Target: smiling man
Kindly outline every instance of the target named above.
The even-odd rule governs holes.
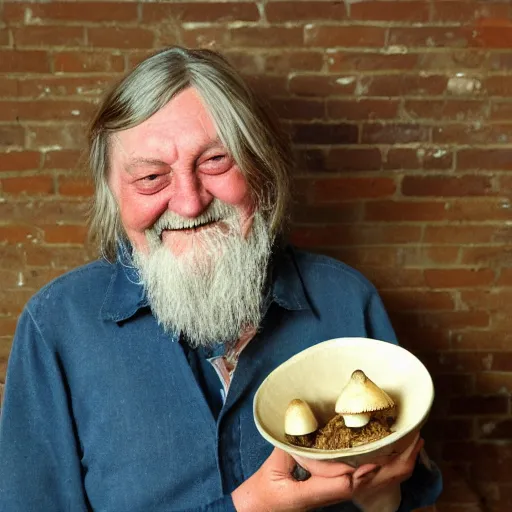
[[[376,290],[363,276],[340,262],[295,250],[283,243],[292,162],[289,144],[233,68],[215,52],[174,47],[146,59],[107,94],[91,124],[89,135],[89,163],[96,185],[90,230],[105,257],[56,279],[31,299],[20,318],[9,364],[0,435],[0,512],[95,511],[121,512],[222,511],[254,512],[322,509],[344,511],[404,512],[435,502],[442,484],[436,467],[416,461],[424,441],[419,439],[387,465],[353,468],[344,464],[300,462],[313,474],[307,481],[296,481],[292,475],[296,462],[281,450],[273,450],[259,435],[252,419],[252,400],[259,385],[271,371],[296,353],[323,340],[343,336],[372,337],[395,343],[395,336]],[[377,500],[377,495],[401,482],[401,501],[387,511]]]

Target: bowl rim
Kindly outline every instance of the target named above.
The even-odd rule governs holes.
[[[422,427],[428,418],[435,396],[435,390],[431,374],[422,362],[412,352],[393,342],[362,337],[338,337],[320,342],[299,352],[274,369],[264,380],[257,389],[253,401],[253,419],[260,434],[272,445],[297,456],[318,460],[340,459],[361,456],[376,451],[405,437],[414,431]],[[419,365],[424,371],[430,394],[428,405],[419,422],[399,432],[394,432],[382,439],[356,447],[334,450],[324,450],[313,448],[298,447],[278,440],[271,435],[263,426],[258,413],[258,407],[262,390],[275,373],[303,358],[307,357],[313,352],[330,345],[347,345],[355,342],[371,345],[385,343],[391,345],[396,349],[401,350],[414,358]]]

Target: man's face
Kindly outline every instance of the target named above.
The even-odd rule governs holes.
[[[180,93],[159,111],[140,125],[120,132],[113,137],[111,152],[111,169],[109,184],[118,204],[122,224],[129,239],[137,251],[148,254],[149,248],[146,231],[152,228],[165,212],[170,211],[184,219],[194,219],[206,212],[214,199],[235,207],[238,213],[243,237],[247,236],[252,224],[253,205],[245,178],[219,139],[213,122],[194,89],[188,88]],[[175,223],[163,229],[166,224],[156,226],[156,234],[162,243],[176,256],[184,255],[194,246],[195,240],[202,230],[211,229],[221,221],[214,221],[197,228],[182,228]]]

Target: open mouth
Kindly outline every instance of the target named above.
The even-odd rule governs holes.
[[[218,220],[214,220],[187,226],[179,227],[169,227],[163,228],[160,232],[159,237],[162,241],[163,234],[167,232],[174,232],[186,234],[193,234],[206,229],[212,227],[218,223],[220,219],[216,219]]]

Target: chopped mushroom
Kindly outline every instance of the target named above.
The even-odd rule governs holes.
[[[364,426],[370,421],[372,413],[394,407],[394,403],[390,396],[381,389],[370,379],[365,374],[362,370],[357,370],[352,373],[350,380],[342,390],[337,400],[335,407],[336,413],[341,414],[347,427],[354,428],[359,428]]]

